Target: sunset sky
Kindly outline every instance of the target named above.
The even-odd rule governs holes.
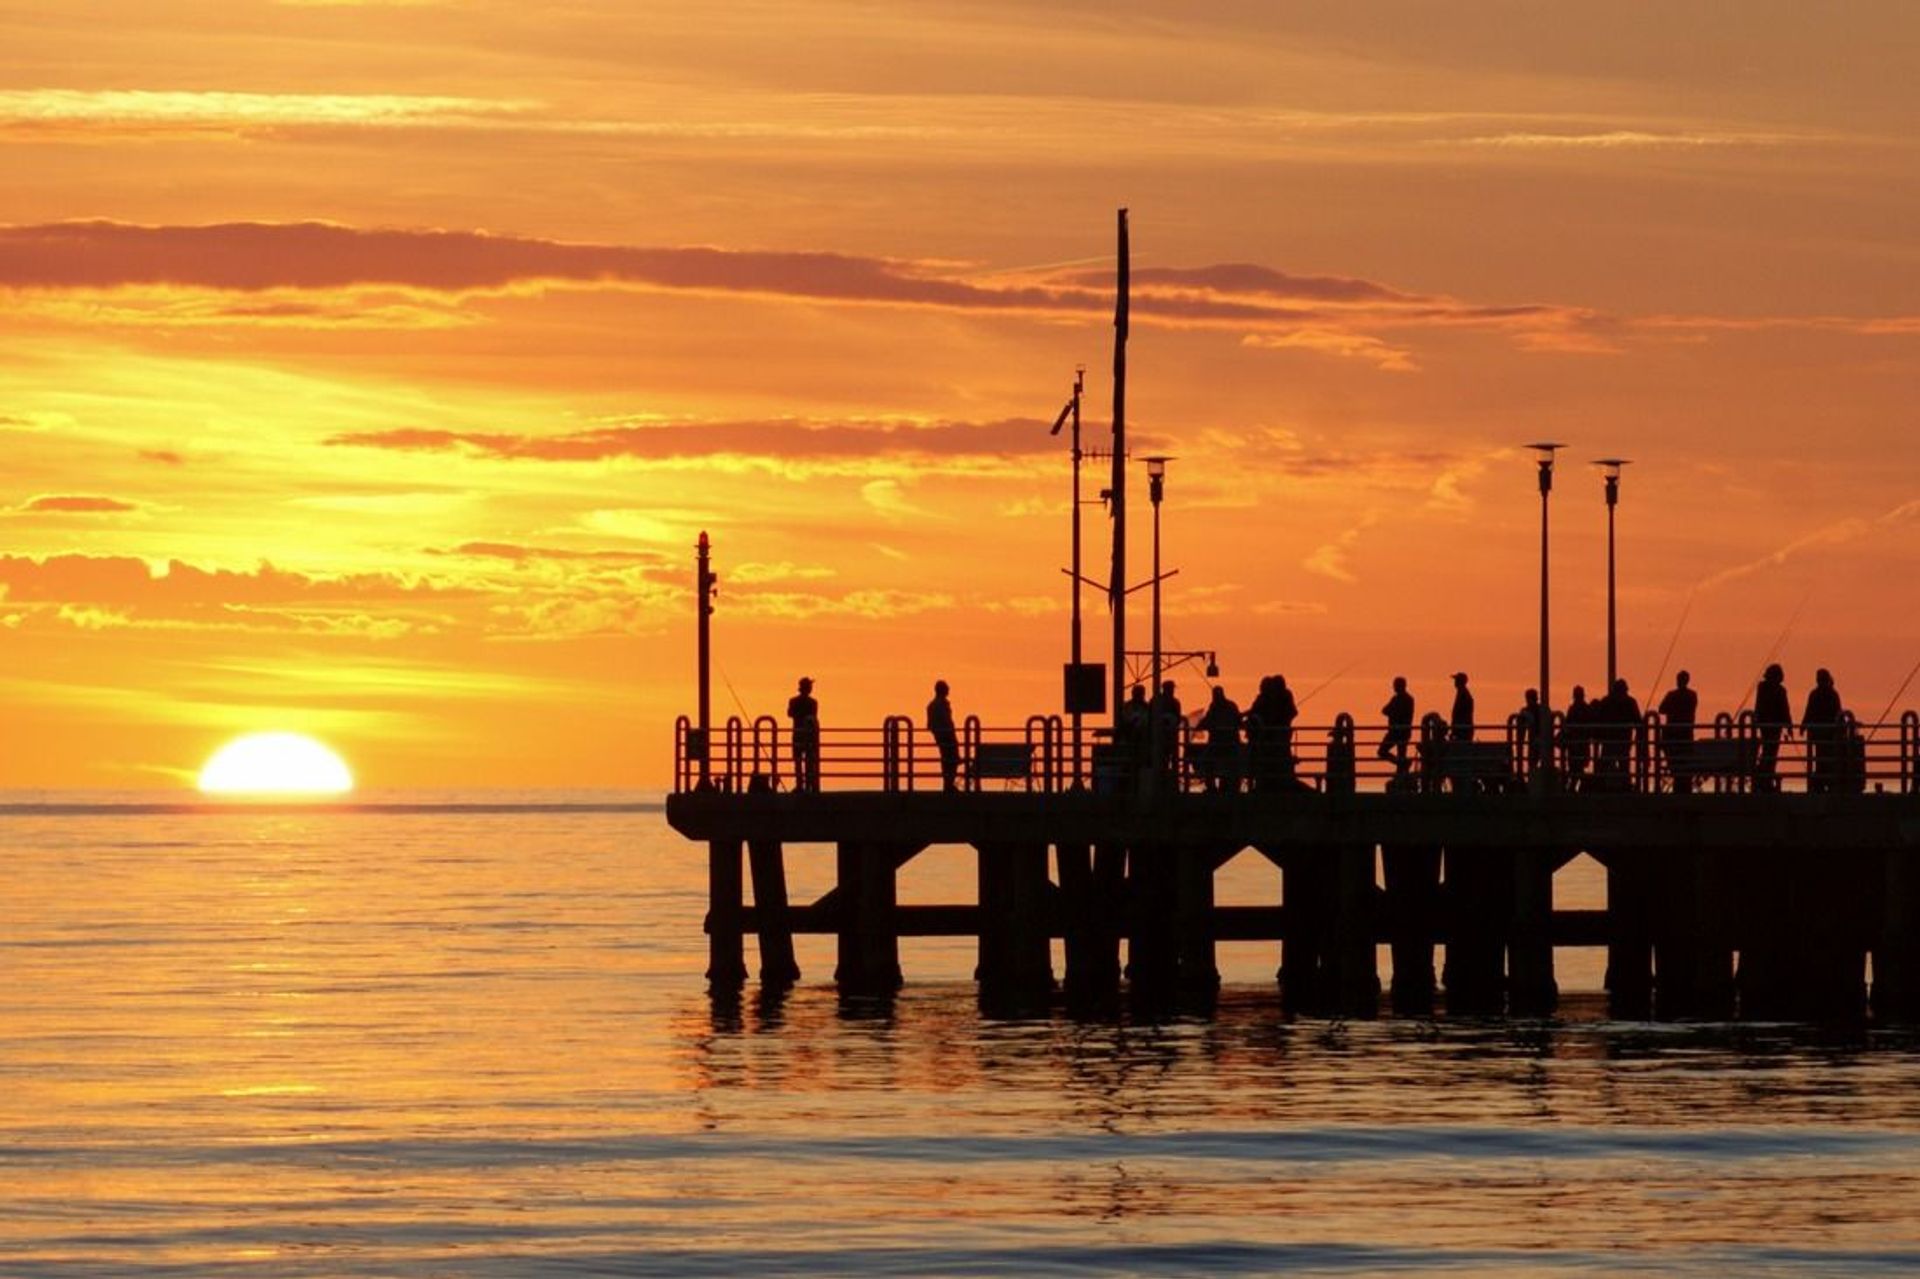
[[[990,722],[1055,708],[1066,642],[1067,452],[1046,430],[1085,363],[1090,443],[1109,415],[1114,209],[1132,208],[1135,286],[1129,415],[1137,450],[1173,453],[1165,514],[1168,643],[1218,650],[1227,688],[1244,702],[1267,671],[1319,692],[1304,719],[1374,713],[1401,672],[1427,710],[1464,667],[1494,712],[1534,679],[1538,507],[1527,440],[1567,440],[1554,502],[1555,698],[1604,672],[1604,511],[1595,456],[1629,456],[1620,515],[1622,670],[1643,698],[1673,636],[1708,710],[1734,707],[1778,638],[1796,704],[1824,664],[1857,714],[1877,716],[1920,655],[1920,79],[1920,5],[1884,3],[1397,3],[616,3],[612,0],[71,0],[0,7],[0,528],[0,787],[178,787],[238,732],[307,731],[337,747],[367,786],[664,784],[674,715],[693,708],[691,544],[708,529],[720,574],[717,710],[779,712],[796,675],[813,675],[829,726],[919,710],[936,675]],[[1090,509],[1090,565],[1105,554],[1106,520]]]

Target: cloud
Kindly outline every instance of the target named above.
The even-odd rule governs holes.
[[[908,306],[982,313],[1105,316],[1112,308],[1110,277],[1086,271],[970,274],[963,265],[825,253],[573,243],[459,230],[371,230],[326,223],[232,223],[195,226],[156,226],[97,221],[0,227],[0,287],[22,290],[106,290],[166,286],[253,293],[381,287],[458,294],[557,285],[729,293],[836,303]],[[1340,325],[1387,328],[1466,324],[1525,330],[1578,325],[1590,317],[1586,310],[1541,304],[1487,306],[1402,292],[1370,281],[1331,276],[1300,276],[1241,262],[1189,268],[1141,268],[1134,291],[1133,312],[1145,322],[1282,331]]]
[[[1795,539],[1761,557],[1720,571],[1702,580],[1695,589],[1699,591],[1709,590],[1771,568],[1783,566],[1812,552],[1841,546],[1920,519],[1920,497],[1902,503],[1876,516],[1847,518],[1822,527]]]
[[[168,466],[177,467],[185,465],[186,459],[183,454],[175,450],[155,449],[143,449],[138,452],[138,457],[143,460],[149,461]]]
[[[1611,150],[1661,148],[1694,149],[1702,148],[1776,146],[1817,141],[1813,135],[1778,132],[1746,131],[1651,131],[1634,128],[1573,132],[1515,132],[1436,141],[1436,145],[1523,150]]]
[[[1243,345],[1264,349],[1300,349],[1347,358],[1362,359],[1384,372],[1414,372],[1419,369],[1410,352],[1369,334],[1326,328],[1301,328],[1286,334],[1252,334],[1243,339]]]
[[[135,504],[109,497],[77,495],[47,495],[33,498],[17,509],[27,512],[103,513],[120,513],[138,510]]]
[[[0,89],[0,131],[21,135],[59,135],[81,129],[184,134],[308,126],[413,127],[476,124],[521,114],[540,105],[534,102],[463,97],[378,94],[318,94],[205,91]]]
[[[508,561],[517,564],[551,561],[653,566],[665,563],[665,557],[657,552],[625,550],[579,550],[505,543],[474,541],[446,549],[428,548],[428,554]]]

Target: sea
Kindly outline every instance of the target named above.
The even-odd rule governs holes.
[[[0,806],[0,1275],[377,1276],[706,1275],[1858,1275],[1920,1273],[1920,1042],[1908,1034],[1787,1025],[1662,1025],[1608,1021],[1593,954],[1561,951],[1562,1012],[1549,1020],[1292,1019],[1277,1006],[1273,945],[1222,946],[1222,998],[1206,1014],[989,1017],[979,1008],[966,941],[904,941],[905,990],[884,1002],[836,996],[829,939],[800,938],[801,985],[714,1003],[704,984],[705,851],[670,832],[658,793],[373,793],[321,808],[172,803],[163,795],[13,793]],[[901,900],[972,900],[972,870],[962,856],[930,852],[903,872]],[[1273,901],[1278,874],[1243,856],[1221,872],[1221,901]],[[795,898],[823,892],[833,872],[829,849],[791,850]],[[1594,868],[1575,862],[1559,888],[1572,905],[1603,891]]]

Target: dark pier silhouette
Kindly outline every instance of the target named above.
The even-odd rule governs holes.
[[[1628,773],[1619,789],[1565,790],[1565,748],[1536,749],[1517,716],[1464,742],[1430,719],[1404,773],[1378,755],[1389,725],[1299,728],[1291,772],[1254,790],[1214,786],[1207,748],[1190,729],[1172,771],[1114,771],[1109,750],[1096,744],[1090,770],[1076,769],[1059,717],[1036,717],[1017,730],[993,731],[969,718],[961,732],[961,790],[946,792],[934,742],[901,716],[875,730],[821,729],[821,791],[787,790],[789,732],[770,719],[728,722],[701,779],[697,730],[683,720],[669,822],[710,849],[710,981],[722,991],[747,980],[745,938],[757,937],[761,983],[795,982],[794,935],[837,937],[836,982],[849,993],[889,993],[901,983],[900,937],[977,937],[981,994],[990,1007],[1031,1008],[1052,999],[1202,1000],[1218,986],[1218,941],[1274,941],[1280,994],[1291,1011],[1355,1017],[1380,1012],[1545,1015],[1556,1007],[1555,949],[1606,947],[1611,1008],[1620,1018],[1920,1019],[1920,719],[1911,712],[1872,739],[1854,774],[1822,790],[1803,743],[1786,744],[1771,782],[1757,772],[1760,742],[1751,714],[1718,717],[1683,779],[1657,747],[1663,726],[1657,713],[1632,726]],[[937,845],[966,846],[977,856],[978,894],[974,902],[902,906],[895,895],[900,868]],[[1216,906],[1214,874],[1236,856],[1261,856],[1279,869],[1280,890],[1269,906]],[[1607,868],[1607,905],[1598,911],[1555,909],[1554,872],[1583,852]],[[788,901],[786,863],[793,848],[832,850],[836,886],[808,904]],[[1383,996],[1375,955],[1391,946],[1393,982]],[[1064,973],[1051,966],[1054,940],[1063,941]]]
[[[870,729],[826,725],[804,678],[782,722],[770,716],[711,724],[708,673],[714,575],[705,533],[697,546],[698,719],[678,721],[669,823],[710,850],[709,981],[723,995],[747,981],[746,937],[757,938],[761,983],[775,989],[799,980],[793,937],[821,933],[837,938],[836,982],[849,993],[886,994],[901,985],[900,937],[976,937],[982,1000],[1008,1011],[1127,995],[1157,1005],[1207,999],[1217,988],[1219,941],[1274,942],[1281,999],[1294,1011],[1359,1018],[1380,1012],[1540,1016],[1557,1006],[1556,949],[1605,947],[1610,1005],[1619,1017],[1920,1021],[1920,715],[1864,725],[1845,711],[1825,670],[1795,732],[1784,689],[1770,666],[1751,710],[1701,721],[1686,677],[1648,714],[1616,675],[1614,524],[1623,458],[1603,458],[1608,529],[1608,672],[1601,696],[1555,710],[1550,679],[1549,508],[1557,443],[1535,443],[1541,543],[1538,685],[1505,721],[1476,713],[1466,673],[1459,674],[1450,718],[1430,713],[1418,724],[1401,682],[1376,723],[1302,724],[1286,681],[1270,675],[1245,713],[1220,691],[1189,720],[1163,675],[1187,662],[1218,675],[1213,651],[1167,652],[1161,643],[1161,514],[1170,456],[1146,456],[1154,568],[1146,583],[1126,582],[1128,233],[1124,209],[1118,217],[1112,443],[1102,452],[1081,448],[1082,375],[1052,429],[1072,423],[1072,617],[1062,710],[1003,728],[954,719],[941,687],[925,728],[900,715]],[[907,906],[897,899],[900,868],[936,845],[972,849],[979,874],[975,901]],[[1111,568],[1104,583],[1082,573],[1081,470],[1086,459],[1110,461]],[[1280,871],[1272,903],[1238,907],[1215,902],[1216,872],[1237,856],[1263,857]],[[1606,868],[1604,909],[1557,909],[1555,873],[1584,852]],[[836,884],[815,902],[789,900],[787,856],[809,845],[832,850]],[[1113,618],[1110,664],[1083,661],[1082,586],[1103,592]],[[1151,586],[1151,650],[1127,648],[1127,598]],[[1392,988],[1382,992],[1376,955],[1384,943],[1392,955]]]

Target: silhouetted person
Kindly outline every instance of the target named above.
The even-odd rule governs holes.
[[[1453,741],[1472,742],[1474,735],[1474,698],[1468,687],[1468,675],[1464,672],[1456,672],[1453,676],[1456,691],[1452,707],[1450,723],[1450,734]]]
[[[1608,695],[1596,705],[1594,721],[1599,750],[1595,780],[1608,790],[1630,789],[1631,752],[1640,728],[1641,711],[1636,699],[1631,697],[1626,679],[1615,679]]]
[[[1792,737],[1792,715],[1782,667],[1776,663],[1766,667],[1761,683],[1757,686],[1754,704],[1754,722],[1760,739],[1755,766],[1755,785],[1757,790],[1778,791],[1777,763],[1782,737]]]
[[[1255,699],[1246,712],[1247,738],[1251,760],[1252,789],[1268,789],[1291,774],[1293,766],[1291,747],[1291,725],[1298,711],[1282,677],[1270,675],[1262,679]]]
[[[1582,789],[1590,758],[1594,704],[1588,701],[1584,687],[1576,684],[1571,691],[1571,700],[1563,718],[1560,740],[1565,757],[1570,789]]]
[[[1396,676],[1392,682],[1393,694],[1382,709],[1388,727],[1377,752],[1377,757],[1394,762],[1396,778],[1404,776],[1408,769],[1408,750],[1415,713],[1415,700],[1408,690],[1405,676]]]
[[[1543,709],[1537,688],[1527,688],[1523,695],[1523,705],[1515,714],[1516,743],[1519,758],[1530,767],[1537,768],[1543,763],[1546,736],[1542,728],[1542,715]]]
[[[1239,708],[1227,695],[1223,686],[1215,685],[1212,690],[1209,706],[1197,725],[1207,736],[1203,766],[1207,790],[1231,792],[1237,791],[1237,769],[1242,715]]]
[[[1118,737],[1117,744],[1122,762],[1122,775],[1128,788],[1137,788],[1141,775],[1148,764],[1151,741],[1151,711],[1143,685],[1136,683],[1131,686],[1128,698],[1121,708],[1118,720]]]
[[[1150,702],[1150,712],[1153,766],[1163,778],[1178,779],[1180,741],[1184,722],[1181,704],[1176,694],[1174,680],[1165,680]]]
[[[959,744],[949,694],[950,690],[946,680],[937,680],[934,686],[934,697],[926,707],[926,727],[936,744],[939,752],[943,789],[949,792],[957,790],[957,774],[959,763]]]
[[[818,791],[820,787],[820,729],[818,704],[812,695],[813,681],[808,677],[801,677],[798,682],[798,691],[788,702],[787,713],[792,725],[791,734],[795,771],[795,791]]]
[[[1842,704],[1830,671],[1822,667],[1816,674],[1816,687],[1808,693],[1800,726],[1808,745],[1810,761],[1809,791],[1824,792],[1836,789],[1836,774],[1840,771],[1841,751]]]
[[[1692,790],[1693,774],[1692,752],[1697,714],[1698,694],[1690,688],[1690,673],[1682,669],[1676,676],[1676,686],[1661,699],[1658,709],[1663,721],[1660,742],[1668,763],[1675,793],[1688,793]]]

